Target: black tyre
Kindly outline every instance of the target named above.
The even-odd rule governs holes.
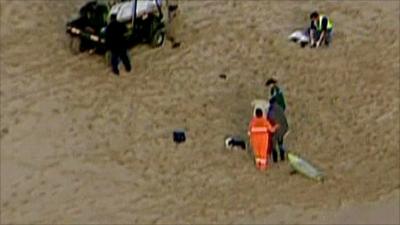
[[[104,56],[105,62],[107,66],[111,66],[111,51],[106,51]]]
[[[155,31],[152,37],[151,38],[151,46],[155,48],[160,47],[164,44],[165,40],[165,31],[162,29],[158,29],[160,30]]]
[[[72,37],[74,36],[70,37],[69,46],[70,49],[73,54],[78,54],[82,52],[83,51],[82,46],[82,42],[80,38],[78,37]]]

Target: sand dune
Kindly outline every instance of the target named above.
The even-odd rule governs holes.
[[[396,1],[357,1],[329,2],[305,1],[181,1],[181,18],[184,23],[181,49],[170,49],[170,43],[158,50],[140,46],[131,50],[134,70],[129,74],[123,73],[119,78],[112,76],[102,57],[88,54],[72,55],[65,45],[64,24],[84,1],[25,1],[1,0],[0,5],[1,196],[1,223],[62,223],[66,224],[155,223],[307,223],[322,221],[327,213],[338,212],[347,207],[360,207],[400,190],[399,133],[399,21],[400,3]],[[246,152],[228,152],[223,146],[223,138],[229,134],[245,135],[251,111],[250,102],[256,98],[264,98],[266,94],[263,84],[272,75],[281,82],[287,96],[290,131],[287,141],[288,148],[306,157],[323,169],[328,177],[325,183],[319,184],[299,176],[290,176],[287,164],[274,165],[267,173],[256,172]],[[333,46],[329,49],[302,49],[285,39],[293,29],[306,25],[309,11],[319,9],[332,17],[336,26]],[[179,127],[188,129],[188,141],[177,147],[171,140],[172,130]],[[227,75],[227,81],[217,77],[222,73]],[[389,212],[388,216],[399,222],[398,217]],[[398,194],[394,194],[391,201],[399,200]],[[329,215],[328,222],[337,220]]]

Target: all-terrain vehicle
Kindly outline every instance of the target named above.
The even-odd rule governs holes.
[[[80,8],[78,16],[67,23],[66,27],[66,31],[70,38],[69,45],[71,49],[74,53],[84,52],[89,50],[98,53],[103,54],[107,51],[106,46],[105,33],[106,27],[112,14],[116,14],[118,21],[125,24],[128,31],[125,35],[127,42],[132,47],[140,43],[147,43],[154,47],[159,47],[163,45],[165,38],[165,27],[161,5],[161,1],[157,0],[121,0],[117,3],[113,4],[106,0],[94,0],[88,2]]]

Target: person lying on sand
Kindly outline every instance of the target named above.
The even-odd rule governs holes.
[[[270,99],[272,98],[276,98],[277,103],[281,106],[284,112],[286,108],[286,106],[285,99],[282,91],[278,85],[278,81],[272,78],[271,78],[266,81],[265,85],[268,89],[270,86]]]
[[[269,137],[270,137],[269,133],[273,133],[280,126],[278,125],[272,126],[270,122],[267,119],[266,115],[263,114],[263,109],[257,108],[255,112],[256,116],[252,118],[251,122],[250,122],[248,130],[248,134],[250,137],[250,143],[252,147],[255,159],[256,168],[260,170],[266,170],[268,163],[268,155],[267,151],[269,148],[269,142],[270,144]]]
[[[310,28],[310,46],[313,47],[317,47],[317,48],[321,46],[321,45],[323,41],[327,47],[331,42],[333,30],[333,23],[328,17],[324,15],[320,15],[317,11],[315,11],[310,14],[311,23]]]

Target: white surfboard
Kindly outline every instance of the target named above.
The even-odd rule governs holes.
[[[290,34],[288,37],[289,40],[299,44],[303,47],[309,43],[310,39],[308,34],[306,30],[305,31],[299,30],[297,30]]]
[[[264,116],[267,115],[269,106],[269,102],[265,101],[267,100],[261,99],[256,99],[251,102],[251,106],[253,107],[253,116],[255,116],[255,112],[257,108],[259,108],[263,110],[263,114]]]
[[[312,179],[322,182],[324,179],[324,174],[319,170],[304,159],[290,152],[288,154],[289,165],[290,164],[294,170]]]

